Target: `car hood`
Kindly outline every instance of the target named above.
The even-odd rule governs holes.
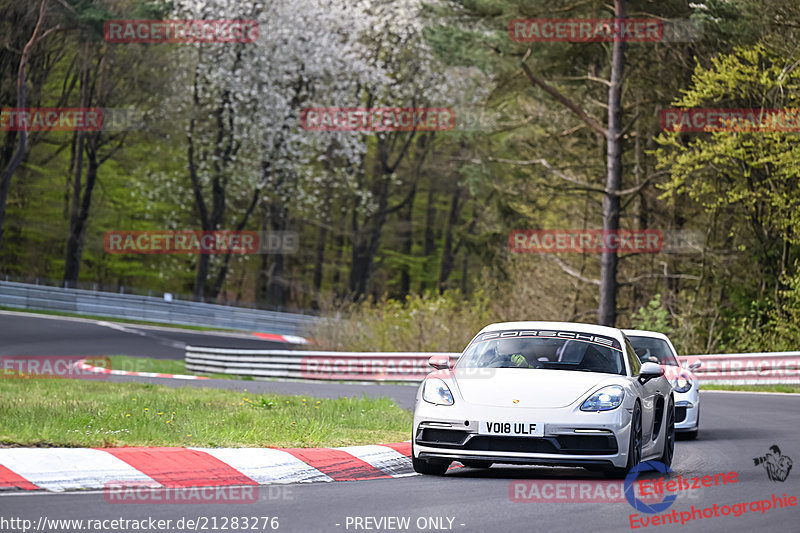
[[[599,373],[561,370],[527,369],[486,369],[478,376],[471,369],[455,370],[454,377],[460,394],[466,402],[475,405],[502,407],[510,407],[514,405],[521,407],[550,408],[561,408],[583,399],[598,386],[614,384],[621,376]]]

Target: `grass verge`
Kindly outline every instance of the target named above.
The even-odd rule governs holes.
[[[242,391],[196,388],[170,388],[158,385],[133,383],[112,383],[99,380],[43,379],[0,379],[0,445],[11,446],[113,447],[122,446],[293,447],[338,446],[402,441],[409,439],[412,415],[389,399],[348,398],[318,399],[308,396],[287,396],[249,393],[243,383]]]
[[[800,393],[800,385],[784,385],[780,384],[772,385],[745,385],[701,384],[700,390],[720,390],[762,392],[793,393]]]

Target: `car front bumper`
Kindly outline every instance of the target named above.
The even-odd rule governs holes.
[[[571,466],[624,467],[627,462],[631,412],[623,407],[603,412],[584,412],[574,408],[556,409],[516,408],[476,406],[436,406],[422,402],[415,411],[413,440],[415,457],[423,459],[469,460],[511,464],[529,464]],[[507,436],[479,434],[478,424],[487,421],[496,421],[527,424],[533,422],[544,426],[541,436]]]
[[[700,395],[697,386],[696,380],[693,386],[689,391],[682,393],[674,393],[675,401],[676,418],[675,426],[676,432],[683,432],[694,431],[698,429],[699,422],[700,400]]]
[[[676,419],[675,428],[676,432],[681,432],[694,431],[698,429],[699,419],[699,405],[685,400],[683,401],[676,401]]]

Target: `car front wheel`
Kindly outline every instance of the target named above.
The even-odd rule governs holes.
[[[659,460],[662,463],[667,467],[671,466],[674,454],[675,436],[675,418],[674,403],[672,399],[670,399],[668,407],[664,449],[663,450],[662,455]]]
[[[621,468],[614,468],[606,471],[606,476],[616,478],[624,477],[641,461],[642,439],[642,430],[641,409],[639,403],[635,403],[634,410],[632,416],[630,430],[630,436],[628,450],[628,459],[625,467]]]
[[[450,465],[450,461],[431,461],[418,458],[414,456],[413,442],[412,445],[412,452],[411,454],[412,466],[415,472],[425,475],[435,475],[440,476],[444,475]]]

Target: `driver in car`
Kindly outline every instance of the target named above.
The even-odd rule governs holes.
[[[513,367],[520,368],[535,368],[535,366],[530,364],[527,359],[523,354],[519,353],[515,353],[511,355],[511,362]]]
[[[537,368],[530,364],[526,356],[524,355],[525,349],[528,345],[527,341],[520,339],[503,339],[498,342],[497,350],[505,361],[505,366],[512,368]]]

